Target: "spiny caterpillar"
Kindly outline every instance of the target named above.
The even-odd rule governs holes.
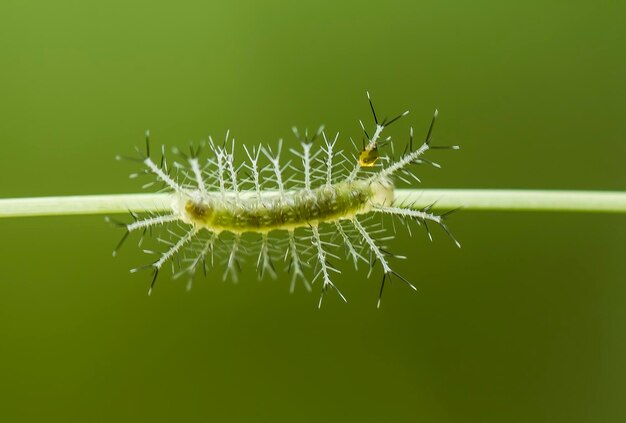
[[[425,228],[431,239],[428,221],[437,224],[460,246],[443,222],[447,214],[437,215],[431,213],[431,206],[417,210],[410,204],[401,204],[394,200],[394,177],[409,184],[420,181],[414,173],[416,165],[424,163],[440,167],[422,156],[430,149],[458,149],[458,146],[436,147],[431,145],[432,131],[438,112],[434,113],[424,142],[414,150],[412,127],[405,149],[398,158],[394,158],[392,137],[382,138],[383,130],[406,115],[407,111],[389,120],[379,121],[370,96],[366,93],[376,127],[371,137],[360,120],[364,135],[362,148],[349,155],[337,148],[338,134],[332,139],[327,137],[322,127],[310,138],[306,130],[303,137],[294,126],[293,131],[300,142],[302,151],[290,150],[295,161],[281,162],[282,139],[275,151],[268,147],[244,148],[247,160],[237,164],[234,159],[235,141],[227,132],[223,145],[219,145],[209,136],[209,158],[201,159],[202,144],[197,147],[191,146],[188,154],[176,151],[182,159],[168,167],[163,148],[160,163],[151,159],[149,133],[146,134],[146,153],[139,159],[146,167],[140,174],[151,175],[157,179],[144,187],[160,183],[173,195],[169,213],[140,218],[132,212],[134,220],[131,224],[118,223],[127,230],[115,251],[121,246],[131,232],[140,231],[144,234],[162,226],[167,237],[156,238],[169,247],[152,263],[143,267],[152,270],[151,293],[160,271],[167,262],[171,262],[174,275],[190,274],[188,288],[199,268],[206,274],[220,261],[225,265],[223,279],[237,280],[241,259],[255,254],[259,280],[267,274],[276,278],[275,261],[286,261],[286,271],[291,274],[291,292],[299,279],[310,292],[312,283],[322,280],[319,307],[328,289],[333,288],[342,299],[347,300],[332,281],[331,274],[340,272],[329,259],[341,260],[334,250],[342,246],[356,269],[361,260],[369,265],[369,277],[376,263],[380,263],[383,273],[378,299],[379,306],[386,280],[395,277],[415,290],[415,286],[391,267],[390,258],[406,258],[390,253],[383,244],[393,237],[386,235],[381,223],[371,222],[374,215],[390,215],[397,218],[410,229],[408,223],[412,221]],[[312,268],[312,280],[308,280],[305,268]],[[390,152],[382,155],[381,147],[390,146]],[[314,143],[321,137],[323,144]]]

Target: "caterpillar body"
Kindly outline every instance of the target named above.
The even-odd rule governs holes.
[[[141,173],[157,177],[149,186],[160,182],[172,195],[171,210],[165,214],[142,217],[132,214],[134,222],[122,225],[126,231],[116,250],[121,246],[131,232],[152,230],[164,226],[166,236],[157,239],[169,247],[155,261],[144,267],[153,270],[150,294],[160,271],[167,262],[171,262],[175,276],[188,274],[190,283],[199,269],[206,274],[221,261],[225,266],[224,279],[237,280],[241,260],[248,256],[256,256],[256,266],[260,280],[267,274],[276,277],[275,262],[282,260],[287,263],[286,270],[292,274],[291,287],[292,292],[299,279],[309,291],[313,282],[321,281],[320,307],[326,292],[332,287],[345,302],[344,297],[332,280],[331,275],[340,271],[329,260],[340,259],[335,250],[342,247],[357,269],[359,261],[369,264],[370,273],[377,262],[382,268],[383,274],[378,300],[379,307],[386,279],[397,278],[415,290],[415,285],[391,268],[391,258],[405,258],[391,254],[383,244],[390,239],[383,227],[372,220],[373,215],[392,215],[407,224],[412,221],[425,228],[430,238],[428,222],[438,224],[460,246],[443,222],[447,214],[434,215],[429,208],[416,209],[410,204],[401,204],[394,200],[394,178],[400,179],[408,183],[419,182],[413,165],[426,164],[440,166],[422,157],[428,150],[438,148],[458,149],[458,146],[436,147],[431,145],[433,128],[438,112],[434,113],[427,135],[420,147],[414,150],[412,127],[404,152],[394,159],[392,139],[381,137],[385,128],[407,114],[403,113],[390,120],[379,122],[369,94],[368,99],[375,125],[373,136],[369,135],[361,121],[364,137],[363,149],[347,154],[337,146],[338,134],[332,139],[327,138],[322,126],[312,137],[293,130],[301,145],[301,151],[291,149],[292,160],[281,164],[282,140],[275,152],[269,147],[244,148],[248,160],[236,164],[234,157],[235,141],[227,132],[223,145],[218,145],[209,137],[209,158],[201,159],[201,147],[191,147],[189,154],[177,153],[182,159],[169,166],[163,154],[159,163],[150,157],[149,133],[146,137],[146,154],[140,159],[145,167]],[[381,155],[381,148],[389,145],[392,151]],[[322,146],[315,148],[317,138],[322,138]],[[310,283],[306,268],[312,268]]]

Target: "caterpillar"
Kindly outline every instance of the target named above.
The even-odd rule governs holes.
[[[152,277],[148,294],[152,293],[159,274],[167,262],[171,262],[174,276],[189,275],[188,289],[199,269],[206,275],[221,262],[224,266],[223,279],[238,280],[242,259],[256,257],[257,278],[277,277],[276,262],[285,261],[285,270],[291,274],[291,293],[299,281],[311,292],[311,285],[321,280],[320,308],[327,290],[332,289],[346,302],[345,297],[334,283],[333,276],[341,272],[331,261],[342,259],[337,250],[343,250],[356,269],[361,261],[369,266],[368,278],[377,263],[383,270],[377,304],[379,308],[386,281],[396,278],[415,291],[415,285],[392,268],[391,260],[406,258],[391,253],[384,244],[391,239],[387,230],[373,217],[388,215],[408,226],[411,221],[424,228],[432,241],[428,222],[439,225],[460,248],[459,243],[446,226],[445,219],[452,211],[438,215],[431,212],[432,205],[421,209],[394,201],[394,178],[412,184],[421,182],[415,173],[416,164],[440,165],[423,157],[429,149],[458,149],[458,146],[432,146],[432,131],[439,112],[435,110],[424,141],[415,149],[412,127],[403,152],[395,158],[393,138],[383,136],[385,129],[407,115],[408,111],[380,122],[368,91],[367,96],[375,127],[371,136],[362,121],[363,142],[360,151],[352,140],[351,154],[338,147],[339,133],[330,139],[322,126],[312,136],[293,127],[293,132],[300,143],[301,150],[290,149],[291,160],[282,161],[282,139],[274,150],[270,146],[243,147],[247,159],[236,163],[234,156],[236,142],[228,131],[221,146],[210,136],[208,142],[190,146],[189,153],[173,150],[179,158],[169,166],[162,146],[160,162],[151,157],[149,132],[146,133],[146,150],[137,161],[143,162],[144,170],[130,176],[149,175],[155,179],[143,187],[159,184],[172,195],[171,208],[167,213],[141,217],[132,212],[132,223],[117,223],[126,230],[114,253],[133,232],[151,233],[155,228],[164,228],[165,235],[157,239],[168,247],[151,264],[132,270],[151,269]]]

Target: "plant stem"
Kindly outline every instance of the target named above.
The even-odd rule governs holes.
[[[115,194],[111,195],[97,195],[50,197],[0,199],[0,217],[51,216],[74,215],[109,214],[136,212],[156,212],[169,209],[172,194]]]
[[[396,189],[396,200],[405,203],[412,203],[417,210],[435,202],[433,209],[447,210],[461,207],[466,210],[585,212],[606,213],[626,213],[626,192],[608,191],[562,191],[514,190],[430,189],[422,190]],[[0,218],[9,217],[109,214],[136,212],[159,212],[169,210],[172,199],[171,194],[116,194],[112,195],[97,195],[29,198],[0,199]]]
[[[616,191],[578,191],[556,190],[502,190],[480,189],[434,189],[421,191],[417,190],[396,189],[396,200],[411,202],[416,201],[416,208],[436,202],[433,209],[448,210],[460,207],[466,210],[528,211],[573,212],[600,213],[626,213],[626,192]]]

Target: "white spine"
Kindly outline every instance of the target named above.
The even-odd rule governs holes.
[[[144,164],[155,174],[156,174],[159,179],[165,183],[177,193],[188,193],[183,188],[174,181],[155,164],[149,157],[144,160]]]
[[[302,159],[304,170],[304,183],[306,192],[309,194],[311,193],[311,180],[310,182],[311,176],[311,159],[310,155],[311,145],[310,143],[302,143],[303,155]]]
[[[330,278],[329,272],[332,271],[338,272],[337,270],[332,268],[333,267],[328,266],[326,257],[327,253],[324,249],[317,226],[312,226],[313,238],[313,243],[317,249],[317,253],[318,263],[320,267],[318,275],[322,274],[323,282],[322,293],[317,307],[321,307],[322,302],[324,294],[329,287],[335,289],[342,299],[346,302],[348,302],[344,296],[336,287],[332,282]]]
[[[134,222],[130,224],[126,225],[127,232],[131,232],[140,229],[163,224],[176,221],[180,219],[180,216],[176,215],[166,215],[164,216],[157,216]]]
[[[386,259],[375,242],[357,219],[352,219],[352,223],[361,235],[366,243],[369,247],[372,252],[380,262],[383,268],[383,272],[386,274],[391,273],[391,269]]]
[[[194,174],[195,180],[198,188],[202,194],[206,194],[207,193],[201,170],[199,164],[198,159],[194,157],[194,158],[189,159],[189,162],[191,167]]]

